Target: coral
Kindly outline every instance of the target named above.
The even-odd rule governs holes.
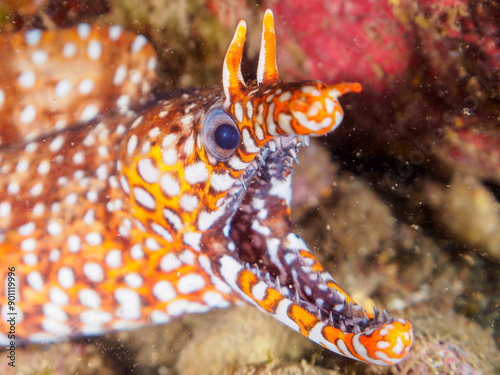
[[[473,248],[477,248],[480,253],[485,252],[488,257],[500,262],[500,204],[486,187],[473,177],[468,175],[455,174],[451,182],[447,188],[440,188],[436,186],[430,186],[428,192],[430,202],[433,208],[437,220],[452,232],[452,236],[459,238]]]
[[[303,360],[300,364],[288,364],[281,361],[275,361],[265,364],[241,366],[233,371],[222,373],[220,375],[334,375],[339,374],[339,372],[325,369],[315,366],[307,364],[307,362]]]
[[[469,126],[465,128],[447,128],[445,138],[447,142],[436,149],[437,155],[445,163],[450,165],[455,169],[482,178],[486,178],[493,179],[500,183],[500,132],[497,130],[485,130],[478,126]]]
[[[490,1],[478,2],[467,0],[438,1],[434,0],[419,0],[417,7],[407,7],[409,14],[413,14],[416,18],[415,26],[420,40],[423,44],[422,52],[428,59],[434,72],[440,76],[445,76],[450,73],[448,69],[456,66],[457,60],[468,68],[473,69],[472,63],[477,66],[484,63],[490,71],[500,68],[500,48],[497,41],[499,30],[498,19],[500,12],[498,5]]]
[[[406,37],[406,27],[397,20],[388,1],[375,2],[369,1],[348,2],[340,1],[313,0],[305,2],[298,0],[282,1],[268,0],[264,2],[265,7],[271,7],[280,21],[279,39],[282,46],[289,46],[281,49],[280,62],[281,68],[295,79],[302,79],[306,76],[330,82],[342,80],[362,81],[365,87],[380,91],[392,86],[401,76],[404,70],[407,69],[411,52],[410,45]]]
[[[300,337],[285,327],[281,329],[276,325],[274,320],[253,309],[244,307],[235,309],[218,311],[205,317],[192,316],[182,320],[187,323],[186,328],[192,332],[192,336],[179,353],[176,363],[176,369],[180,375],[199,374],[203,373],[212,374],[221,374],[226,370],[252,363],[265,363],[271,360],[299,360],[308,352],[314,350],[314,344],[308,344]],[[198,358],[194,362],[193,358]]]
[[[22,347],[16,348],[16,364],[15,368],[7,365],[8,360],[5,355],[0,356],[0,365],[1,373],[5,375],[23,375],[42,374],[46,375],[65,374],[98,375],[96,374],[108,375],[112,375],[116,373],[114,367],[105,363],[104,348],[99,348],[91,344],[82,344],[71,342],[54,345],[46,346],[33,345],[27,349]]]
[[[500,32],[500,7],[493,1],[477,2],[469,0],[438,1],[434,0],[409,1],[355,2],[316,0],[305,2],[294,0],[267,0],[264,5],[273,7],[281,21],[278,36],[282,45],[280,60],[282,70],[289,78],[300,79],[312,77],[330,82],[341,80],[356,80],[363,83],[367,106],[358,101],[354,117],[355,123],[360,126],[348,133],[352,140],[358,140],[354,135],[363,137],[360,143],[369,143],[373,154],[407,159],[416,153],[423,161],[437,155],[442,162],[453,169],[469,169],[482,178],[498,178],[500,165],[497,151],[500,147],[500,130],[498,126],[498,109],[500,73],[500,44],[497,39]]]
[[[91,18],[101,15],[109,10],[109,3],[105,0],[72,0],[68,1],[52,0],[8,0],[0,4],[0,31],[5,32],[10,32],[18,30],[22,28],[45,28],[68,27],[80,22],[86,22]]]
[[[133,30],[144,35],[152,42],[158,54],[161,85],[164,90],[176,88],[220,84],[221,62],[231,38],[231,32],[218,21],[207,7],[204,0],[177,0],[173,1],[165,0],[149,0],[145,1],[128,0],[124,1],[112,1],[110,13],[99,18],[98,22],[106,24],[110,23],[123,25],[126,29]]]

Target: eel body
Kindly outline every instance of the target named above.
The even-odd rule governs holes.
[[[354,302],[313,256],[304,241],[294,233],[290,222],[291,172],[299,147],[308,143],[308,136],[319,136],[334,130],[344,117],[338,98],[343,94],[362,90],[358,83],[342,83],[330,86],[317,81],[283,82],[278,79],[274,23],[270,10],[265,13],[256,81],[244,83],[240,68],[246,29],[245,21],[239,23],[223,64],[222,86],[163,94],[155,92],[156,53],[143,36],[123,31],[119,26],[104,27],[82,24],[73,29],[45,31],[33,30],[0,36],[0,203],[0,308],[0,344],[53,342],[73,337],[163,323],[187,313],[200,313],[246,301],[331,351],[357,360],[383,365],[395,364],[407,355],[414,337],[408,320],[391,318],[386,313],[371,315]]]

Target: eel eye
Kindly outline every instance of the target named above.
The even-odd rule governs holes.
[[[202,143],[208,153],[219,161],[224,161],[230,158],[240,143],[240,132],[235,120],[223,110],[221,105],[215,105],[207,112],[202,121],[201,126]]]
[[[220,147],[226,150],[231,150],[237,147],[239,140],[239,134],[238,130],[233,125],[225,124],[221,124],[215,129],[214,136],[215,143]]]

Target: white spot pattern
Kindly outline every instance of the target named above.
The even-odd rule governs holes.
[[[135,201],[145,208],[150,210],[154,210],[156,207],[156,202],[154,197],[149,192],[144,189],[140,187],[134,187],[133,190]]]
[[[157,182],[159,177],[159,173],[158,169],[154,166],[151,160],[152,159],[147,158],[139,160],[137,167],[138,168],[138,172],[142,179],[146,182],[152,184]]]
[[[66,97],[71,91],[72,87],[71,83],[67,80],[63,79],[57,83],[54,89],[54,92],[57,97],[62,98]]]
[[[48,59],[48,53],[42,50],[38,50],[38,51],[33,52],[32,56],[31,54],[31,59],[34,64],[37,65],[42,65],[46,63]]]
[[[37,111],[36,112],[36,107],[33,105],[26,105],[28,106],[24,107],[20,115],[20,121],[25,124],[31,123],[35,119]]]
[[[138,34],[140,35],[137,35],[133,42],[131,46],[131,51],[132,53],[136,53],[140,51],[147,43],[147,39],[142,35]]]
[[[122,254],[120,250],[112,250],[107,254],[106,259],[106,263],[109,267],[113,268],[117,268],[121,267],[122,263]]]
[[[188,212],[192,212],[193,211],[198,207],[199,201],[198,197],[194,196],[195,195],[184,194],[180,199],[179,201],[180,207],[184,210]]]
[[[166,272],[170,272],[182,266],[182,264],[180,260],[172,253],[167,253],[169,254],[164,255],[160,262],[160,267],[162,271]]]
[[[93,89],[94,85],[93,81],[90,79],[85,79],[81,81],[78,86],[78,90],[82,95],[86,95],[90,94]]]
[[[197,183],[206,181],[208,177],[208,170],[204,162],[200,162],[187,166],[184,171],[185,179],[189,184],[193,185]]]
[[[205,287],[205,280],[201,275],[197,274],[190,274],[180,278],[177,284],[177,288],[180,293],[184,294],[188,294],[201,289]]]
[[[102,51],[102,46],[100,42],[96,40],[91,40],[93,41],[90,41],[87,47],[87,54],[91,60],[97,60],[100,58]]]
[[[89,262],[84,265],[83,270],[84,275],[92,281],[95,282],[100,282],[105,279],[104,278],[104,273],[102,267],[97,263],[91,263]]]
[[[18,78],[18,84],[24,88],[31,88],[34,84],[36,79],[35,76],[34,72],[30,71],[23,71]]]
[[[171,284],[167,281],[158,281],[153,288],[153,295],[160,301],[164,302],[172,300],[176,297],[176,293],[174,289]]]
[[[62,267],[58,272],[57,278],[60,285],[64,288],[70,288],[74,285],[75,279],[75,277],[72,269],[68,267]]]
[[[181,190],[179,182],[174,179],[167,173],[166,173],[161,177],[160,181],[160,185],[162,189],[163,192],[168,196],[173,197],[179,195]]]

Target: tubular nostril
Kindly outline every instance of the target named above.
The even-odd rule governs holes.
[[[350,83],[352,82],[344,82],[326,87],[321,91],[328,96],[333,99],[337,99],[339,97],[343,95],[351,92],[358,93],[362,91],[362,85],[356,82]]]

